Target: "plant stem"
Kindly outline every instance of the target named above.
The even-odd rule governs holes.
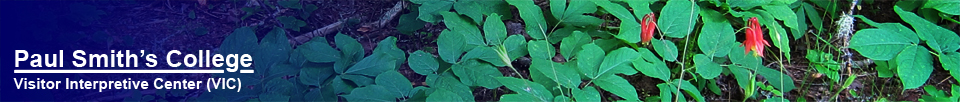
[[[522,79],[525,79],[519,72],[511,63],[510,58],[504,46],[493,46],[497,48],[496,52],[497,52],[502,62],[508,67],[516,74]]]
[[[960,21],[958,21],[952,18],[952,17],[941,15],[941,18],[945,19],[954,23],[956,23],[960,24]]]

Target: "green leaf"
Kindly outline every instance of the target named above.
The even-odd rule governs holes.
[[[768,11],[768,13],[778,20],[780,20],[784,22],[783,24],[789,28],[794,29],[796,29],[800,27],[798,23],[797,16],[797,15],[789,6],[785,5],[764,5],[761,7]],[[785,34],[787,33],[782,33]]]
[[[681,89],[682,89],[689,93],[687,94],[693,96],[696,101],[700,102],[704,102],[705,100],[703,96],[701,96],[700,91],[692,84],[688,81],[679,79],[675,79],[670,83],[678,83],[680,88]]]
[[[462,99],[462,101],[469,101],[474,100],[474,97],[471,91],[470,87],[464,85],[459,81],[451,74],[447,73],[442,76],[443,77],[436,75],[432,75],[428,76],[428,80],[426,81],[427,85],[431,85],[431,88],[434,88],[438,90],[446,90],[451,92],[460,97],[459,99]],[[431,94],[431,98],[433,96],[444,96],[442,95],[437,95]],[[433,78],[436,80],[431,80],[431,76],[437,78]],[[451,98],[440,98],[443,99],[453,99]],[[431,100],[428,96],[427,100]],[[432,93],[437,93],[436,91]]]
[[[603,20],[593,16],[583,15],[585,13],[591,13],[596,12],[597,9],[595,4],[591,3],[587,0],[576,0],[570,1],[568,6],[566,0],[551,0],[550,2],[551,10],[551,14],[561,23],[569,24],[575,26],[581,26],[598,25],[604,22]]]
[[[456,63],[458,59],[460,59],[461,55],[464,51],[463,47],[465,44],[463,41],[464,37],[453,32],[448,30],[443,30],[437,39],[437,43],[438,45],[437,49],[439,55],[442,60],[448,63]]]
[[[427,97],[426,94],[429,88],[427,87],[421,86],[417,86],[405,93],[409,96],[407,96],[407,100],[414,101],[425,101],[426,97]]]
[[[264,77],[268,79],[273,77],[277,77],[294,76],[298,73],[299,73],[301,67],[297,67],[287,63],[281,63],[283,62],[275,64],[272,66],[265,72],[268,73],[268,74]]]
[[[671,74],[670,69],[665,65],[667,64],[658,59],[657,59],[637,59],[633,61],[634,68],[639,71],[643,73],[644,75],[659,79],[665,81],[669,81]],[[649,53],[649,50],[642,48],[641,47],[641,52],[647,51],[644,53]],[[641,54],[646,58],[648,57],[646,56],[652,56],[652,53],[651,55]]]
[[[809,60],[810,64],[809,65],[817,70],[817,72],[824,74],[829,78],[835,82],[839,82],[840,78],[839,79],[840,75],[836,71],[840,69],[840,63],[837,62],[833,60],[834,56],[830,53],[826,53],[816,50],[808,50],[806,55],[805,58]],[[879,68],[881,64],[879,61],[877,64],[878,65],[877,69],[879,74],[880,73],[885,72],[889,72],[889,70],[881,70],[881,68]]]
[[[772,25],[765,26],[769,29],[768,35],[770,36],[774,46],[778,47],[781,52],[789,59],[790,58],[790,54],[789,35],[788,35],[783,27],[781,27],[779,23],[772,23]]]
[[[807,17],[811,23],[810,25],[813,25],[817,30],[821,32],[824,31],[823,28],[823,21],[820,15],[820,12],[817,11],[815,7],[808,3],[801,3],[803,4],[803,8]],[[800,16],[799,14],[798,16]]]
[[[559,63],[553,62],[551,60],[539,59],[530,59],[533,61],[529,68],[534,68],[538,70],[547,77],[558,83],[563,86],[569,88],[578,88],[581,82],[580,78],[578,74],[575,69],[571,69]]]
[[[878,28],[882,30],[886,30],[900,37],[908,39],[907,41],[913,43],[920,43],[919,40],[918,35],[914,31],[907,27],[899,23],[878,23],[871,20],[861,15],[854,15],[854,17],[856,17],[860,18],[865,22],[870,25]]]
[[[434,23],[440,21],[440,13],[438,12],[442,12],[449,11],[452,7],[454,3],[454,0],[409,0],[413,3],[417,4],[421,4],[422,5],[418,8],[419,14],[418,18],[421,20],[428,22]]]
[[[925,40],[928,45],[936,52],[946,52],[957,51],[960,47],[960,36],[957,36],[957,33],[954,32],[941,27],[931,22],[927,21],[911,12],[902,10],[899,6],[895,6],[895,12],[899,15],[901,19],[908,23],[916,30],[918,35],[921,40]]]
[[[806,23],[807,19],[805,10],[807,9],[802,8],[804,6],[800,6],[801,8],[798,8],[795,14],[797,18],[798,26],[794,28],[790,28],[793,32],[790,33],[792,34],[794,39],[791,40],[796,40],[800,38],[804,35],[806,34],[808,28],[808,24]]]
[[[482,22],[483,18],[483,14],[480,12],[485,8],[477,3],[473,1],[461,0],[462,1],[455,2],[453,6],[454,10],[458,11],[455,13],[457,13],[468,16],[469,17],[473,19],[471,20],[478,23]]]
[[[527,44],[527,50],[528,50],[531,57],[531,59],[542,59],[551,60],[555,56],[556,52],[552,45],[548,42],[544,40],[529,40]]]
[[[360,87],[364,86],[373,85],[375,82],[375,80],[371,77],[366,76],[362,75],[352,74],[344,74],[339,76],[343,77],[341,78],[348,80],[352,82],[357,86]]]
[[[580,56],[578,56],[577,65],[579,69],[583,75],[593,78],[599,77],[598,70],[599,66],[603,61],[604,55],[605,57],[605,52],[598,46],[593,43],[589,43],[580,47],[584,50],[579,51]]]
[[[330,71],[325,71],[330,69],[329,68],[329,67],[325,68],[301,68],[299,74],[300,75],[298,78],[300,82],[306,85],[320,86],[324,80],[325,80],[334,74],[334,73]]]
[[[718,85],[716,81],[714,80],[708,80],[708,83],[706,84],[709,90],[716,95],[721,95],[721,90]]]
[[[390,58],[387,57],[383,55],[381,55],[375,54],[368,57],[364,58],[353,66],[347,69],[344,73],[355,74],[369,76],[375,76],[387,70],[396,69],[397,67],[396,61],[403,61],[401,60],[397,60]]]
[[[486,45],[486,44],[483,40],[478,38],[482,38],[481,33],[479,29],[476,25],[465,19],[461,18],[458,14],[450,12],[442,12],[439,14],[443,15],[444,19],[444,23],[450,30],[456,32],[453,34],[459,34],[464,37],[463,42],[470,46],[463,46],[463,48],[472,48],[473,46]]]
[[[454,101],[469,101],[467,100],[462,99],[455,93],[442,89],[438,89],[428,96],[426,100],[428,101],[435,102]],[[504,96],[506,96],[505,94]]]
[[[909,11],[913,11],[920,7],[921,6],[923,6],[924,5],[920,3],[923,3],[927,1],[920,1],[906,0],[904,1],[897,1],[895,5],[898,6],[902,7],[904,10]]]
[[[787,92],[792,91],[790,90],[795,89],[794,81],[792,77],[781,72],[774,69],[763,67],[762,68],[758,68],[756,69],[756,73],[764,77],[768,82],[771,85],[775,88],[780,89],[780,91]]]
[[[553,98],[555,99],[552,99],[556,102],[570,102],[573,100],[571,99],[570,98],[565,96],[560,95]]]
[[[790,101],[781,97],[770,97],[772,98],[763,99],[763,101],[761,102],[788,102]]]
[[[388,102],[395,101],[397,97],[392,97],[392,95],[384,95],[384,93],[389,93],[389,89],[380,85],[372,85],[365,87],[357,88],[351,91],[351,93],[346,95],[341,95],[343,98],[349,101],[362,102]]]
[[[290,97],[291,96],[285,95],[284,95],[276,93],[263,93],[259,95],[259,101],[289,101]]]
[[[637,100],[639,99],[635,89],[627,80],[615,75],[605,75],[593,81],[595,85],[599,86],[599,87],[627,100]]]
[[[615,71],[608,73],[609,71],[614,70],[619,70],[614,68],[619,68],[618,66],[624,65],[631,61],[632,61],[639,58],[639,53],[634,50],[624,47],[622,47],[618,49],[610,52],[608,56],[604,57],[603,63],[601,63],[598,71],[597,75],[602,76],[604,76],[604,74],[611,74],[624,73],[628,73],[630,72],[625,72]]]
[[[436,74],[437,71],[439,67],[439,64],[432,54],[428,53],[419,50],[411,54],[410,56],[407,60],[409,67],[415,72],[421,75]]]
[[[551,27],[546,24],[546,20],[544,19],[543,14],[540,8],[533,1],[525,0],[507,0],[507,4],[514,5],[519,11],[520,17],[524,20],[525,24],[525,30],[527,34],[531,37],[535,39],[543,39],[547,37],[547,30]]]
[[[489,16],[494,13],[496,13],[502,15],[500,19],[506,20],[511,19],[514,17],[510,6],[506,1],[496,0],[473,0],[473,2],[477,2],[480,6],[484,8],[488,8],[481,11],[482,14],[483,12],[483,15]]]
[[[652,39],[651,42],[654,48],[654,49],[657,53],[657,55],[660,55],[664,60],[669,61],[676,61],[678,54],[678,50],[676,46],[672,41],[668,40],[662,40]]]
[[[606,0],[594,0],[594,3],[603,8],[622,21],[620,24],[620,28],[619,32],[616,36],[616,38],[620,39],[629,43],[636,43],[640,41],[640,31],[641,33],[640,25],[632,14],[624,7]],[[657,23],[660,24],[665,24],[663,23]]]
[[[784,28],[776,21],[774,16],[768,12],[764,10],[753,10],[749,12],[754,14],[749,15],[751,16],[758,17],[761,24],[766,25],[766,29],[768,29],[767,35],[770,36],[771,39],[773,43],[773,46],[778,47],[781,52],[788,58],[786,59],[790,59],[790,48],[788,44],[789,44],[789,36]],[[744,18],[745,22],[747,18]]]
[[[456,75],[460,78],[460,81],[468,86],[476,85],[477,86],[481,86],[486,88],[491,89],[501,86],[501,83],[498,83],[494,78],[503,76],[501,72],[496,68],[490,65],[478,62],[477,60],[464,60],[461,64],[453,65],[451,68]]]
[[[505,48],[509,56],[511,61],[523,56],[525,56],[528,54],[527,47],[526,40],[523,36],[518,34],[519,35],[512,35],[507,38],[503,45]]]
[[[573,32],[578,30],[578,29],[582,30],[582,28],[574,27],[563,27],[551,32],[551,33],[547,39],[548,39],[551,44],[555,44],[559,43],[562,39],[572,35]]]
[[[192,10],[191,9],[189,14],[187,14],[187,18],[193,19],[197,19],[197,13]]]
[[[338,33],[335,37],[335,41],[336,45],[340,50],[343,54],[341,60],[339,60],[335,63],[334,67],[336,72],[341,73],[343,73],[347,67],[354,64],[354,63],[363,59],[365,53],[363,48],[361,44],[355,39],[349,36]]]
[[[290,81],[277,77],[279,78],[274,78],[267,82],[262,84],[266,86],[263,89],[263,93],[273,93],[287,95],[288,93],[298,91],[293,88],[296,87],[294,83],[288,82]],[[173,93],[171,94],[176,94],[177,92],[177,90],[172,90]]]
[[[860,18],[869,24],[873,26],[877,27],[881,30],[887,31],[885,32],[887,33],[891,33],[896,36],[893,37],[898,38],[902,40],[905,40],[910,43],[919,43],[918,35],[904,25],[897,23],[877,23],[864,17],[860,15],[855,15],[855,16]]]
[[[532,97],[536,97],[536,96],[525,94],[506,94],[502,96],[501,95],[500,101],[521,102],[519,101],[530,101],[531,96]],[[542,102],[546,102],[548,101],[544,101]]]
[[[650,8],[650,4],[651,4],[657,1],[658,0],[627,0],[623,2],[626,2],[633,10],[634,8],[634,14],[636,18],[642,20],[645,15],[650,13],[653,12]]]
[[[591,42],[592,40],[590,36],[585,33],[578,31],[574,31],[571,36],[570,36],[563,38],[563,40],[560,45],[560,51],[561,55],[563,55],[565,59],[570,59],[574,56],[581,50],[581,46]]]
[[[658,88],[660,92],[659,94],[660,96],[660,101],[663,102],[672,102],[673,97],[671,93],[672,91],[676,89],[676,88],[666,83],[661,83],[656,85]]]
[[[855,50],[865,57],[875,60],[888,60],[892,59],[905,48],[912,45],[909,39],[901,36],[889,36],[892,35],[896,35],[895,33],[887,30],[879,29],[864,29],[856,32],[851,39],[850,44],[850,48]]]
[[[398,22],[396,27],[394,28],[399,32],[405,34],[411,34],[420,29],[423,28],[426,23],[426,22],[417,19],[417,17],[419,13],[419,11],[413,10],[410,11],[412,12],[405,14],[401,15],[398,19]]]
[[[303,10],[303,11],[300,16],[302,17],[300,18],[307,19],[313,15],[313,13],[311,13],[317,9],[319,8],[315,5],[311,4],[306,4],[306,5]]]
[[[637,49],[642,58],[647,61],[658,61],[662,62],[662,60],[656,56],[653,52],[646,48],[639,48]]]
[[[700,12],[699,7],[695,3],[691,1],[683,0],[670,0],[672,1],[667,1],[667,3],[661,11],[661,15],[658,20],[657,24],[659,29],[663,32],[664,36],[676,38],[683,38],[692,32],[697,22],[698,15],[696,14]]]
[[[257,47],[250,47],[250,45],[257,45],[258,43],[257,38],[252,29],[248,27],[242,27],[235,29],[231,34],[227,36],[221,44],[220,47],[220,53],[226,53],[245,54],[249,54],[254,52],[256,48]]]
[[[295,51],[303,54],[303,55],[308,61],[322,63],[331,62],[335,62],[335,61],[340,59],[341,55],[339,51],[330,46],[324,38],[320,37],[317,37],[299,46],[295,50]]]
[[[292,49],[285,34],[283,30],[278,28],[275,28],[269,32],[261,41],[256,54],[253,56],[255,60],[255,68],[257,72],[263,72],[273,66],[287,60],[289,57],[289,53]]]
[[[877,66],[876,68],[878,77],[885,78],[890,78],[894,76],[893,70],[896,66],[895,63],[891,63],[890,61],[875,61],[875,63]]]
[[[207,35],[205,34],[209,33],[209,29],[208,29],[205,27],[198,27],[200,28],[196,28],[193,30],[195,35],[200,36]],[[128,39],[130,40],[126,40],[126,42],[130,42],[133,39]],[[127,43],[129,44],[131,43]]]
[[[300,31],[300,28],[306,25],[306,24],[304,21],[300,20],[293,16],[281,16],[276,19],[282,23],[284,28],[286,29],[290,29],[296,31]]]
[[[748,54],[743,50],[739,50],[741,49],[745,49],[738,43],[737,43],[733,45],[728,45],[731,50],[729,55],[728,53],[728,57],[732,63],[749,68],[757,68],[761,66],[762,60],[761,60],[753,55],[749,54]]]
[[[546,77],[548,76],[542,73],[545,73],[541,71],[537,68],[530,68],[530,79],[534,82],[542,85],[550,91],[554,92],[558,92],[561,91],[556,89],[560,89],[561,86],[550,78],[551,77]],[[554,95],[559,95],[559,93],[554,94],[552,93]]]
[[[354,87],[350,85],[339,75],[334,77],[330,85],[331,88],[332,86],[334,93],[335,94],[346,93],[352,90],[353,90]]]
[[[950,0],[929,0],[923,6],[923,8],[932,8],[940,11],[943,13],[953,15],[960,15],[960,1]]]
[[[754,7],[764,5],[769,3],[773,1],[774,0],[729,0],[725,2],[730,5],[731,8],[735,7],[739,7],[741,10],[745,10],[750,9]]]
[[[960,62],[960,53],[956,52],[946,52],[948,53],[944,53],[939,56],[939,59],[943,68],[948,71],[949,71],[952,76],[956,77],[960,77],[960,63],[956,63],[959,62]]]
[[[477,46],[479,47],[474,48],[466,53],[462,58],[461,61],[463,61],[476,58],[477,59],[485,61],[494,65],[494,66],[498,66],[500,67],[504,66],[509,63],[504,63],[500,58],[495,49],[491,47],[481,46]]]
[[[621,40],[617,39],[598,39],[593,42],[603,49],[603,51],[608,51],[608,52],[620,47],[622,47],[623,44],[621,43],[625,43]]]
[[[510,77],[496,77],[496,81],[497,80],[501,83],[507,83],[503,85],[513,91],[517,92],[520,95],[529,96],[531,97],[522,97],[526,100],[530,101],[532,97],[534,101],[535,100],[547,102],[552,101],[553,98],[550,92],[542,85],[536,83],[521,79]]]
[[[586,86],[581,90],[577,89],[573,89],[572,94],[573,92],[573,97],[577,100],[575,101],[588,102],[600,102],[601,100],[600,94],[598,90],[592,86]]]
[[[301,9],[302,7],[302,6],[299,2],[301,1],[299,0],[280,0],[282,1],[277,1],[278,4],[283,7],[294,9]]]
[[[377,43],[377,47],[374,50],[372,56],[380,55],[385,57],[386,59],[396,61],[396,66],[400,66],[406,58],[406,53],[397,47],[396,46],[397,38],[393,37],[388,37],[384,39]]]
[[[837,68],[840,66],[836,65],[829,66],[825,65],[813,65],[813,66],[817,71],[818,72],[824,74],[829,78],[835,82],[839,82],[840,81],[840,77],[839,72],[838,74],[836,70],[832,70],[832,68]],[[889,72],[888,70],[887,72]]]
[[[400,73],[394,70],[390,70],[383,73],[379,75],[375,78],[375,83],[380,86],[382,86],[386,89],[387,93],[378,93],[381,95],[394,95],[394,98],[401,98],[407,96],[412,96],[412,94],[408,94],[409,91],[413,90],[413,86],[411,82],[404,76]]]
[[[921,86],[926,82],[933,70],[933,64],[931,55],[926,52],[930,51],[924,47],[918,46],[907,46],[902,52],[897,55],[896,59],[898,67],[897,72],[899,77],[902,82],[904,89],[910,89],[917,88]]]
[[[757,87],[751,86],[751,84],[754,83],[754,80],[751,80],[753,76],[753,74],[748,70],[744,67],[740,66],[728,66],[728,68],[733,75],[737,82],[739,87],[744,90],[749,92],[745,92],[747,93],[755,93],[751,91]]]
[[[506,28],[500,17],[501,16],[495,13],[489,16],[484,23],[483,27],[484,31],[484,35],[488,45],[499,45],[503,43],[505,41],[503,41],[507,36]]]
[[[455,5],[452,7],[460,14],[466,15],[471,18],[476,22],[481,22],[483,15],[487,15],[489,17],[494,17],[489,14],[497,13],[502,14],[506,14],[508,17],[512,17],[512,15],[509,15],[509,8],[504,1],[500,0],[460,0],[453,4]],[[497,16],[499,20],[500,19],[510,19],[508,18],[504,18]]]
[[[715,77],[719,76],[722,71],[722,69],[719,64],[716,63],[711,60],[710,56],[708,56],[701,54],[696,54],[698,55],[694,55],[694,63],[696,64],[697,70],[696,72],[701,76],[706,79],[712,79]]]
[[[723,15],[718,12],[709,9],[705,9],[699,14],[704,15],[702,19],[704,22],[704,24],[697,39],[698,44],[697,44],[701,51],[705,53],[706,55],[720,57],[726,56],[730,50],[729,48],[726,48],[726,45],[730,45],[735,43],[736,38],[734,30],[730,23],[725,19]]]

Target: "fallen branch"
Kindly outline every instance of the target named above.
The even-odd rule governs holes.
[[[401,11],[404,6],[404,5],[403,1],[399,1],[401,2],[397,2],[389,11],[385,12],[384,16],[378,21],[378,27],[383,27],[386,23],[391,21],[392,19],[396,17],[397,14]]]
[[[333,32],[343,27],[343,21],[339,21],[334,23],[333,23],[323,27],[301,35],[289,40],[289,42],[295,46],[298,45],[302,44],[306,42],[315,37],[321,36],[325,36],[325,35]],[[388,22],[391,22],[397,15],[402,9],[404,7],[404,3],[401,1],[397,3],[396,2],[395,6],[385,13],[381,19],[375,22],[367,23],[363,26],[368,27],[370,23],[371,24],[376,24],[377,28],[382,27]]]
[[[344,21],[339,21],[334,23],[333,23],[323,27],[301,35],[289,40],[290,43],[295,45],[299,45],[304,43],[308,41],[314,37],[321,36],[323,36],[327,34],[342,28],[343,22]]]
[[[372,30],[375,29],[381,28],[387,24],[387,23],[392,21],[401,10],[403,9],[404,5],[402,1],[401,2],[397,2],[392,8],[383,14],[383,15],[378,21],[374,22],[370,22],[362,24],[361,26],[357,31],[363,32],[367,32]]]

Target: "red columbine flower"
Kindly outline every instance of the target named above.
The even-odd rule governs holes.
[[[756,17],[753,17],[749,19],[748,29],[747,27],[746,30],[746,39],[741,46],[746,46],[745,51],[745,53],[748,53],[751,49],[755,52],[754,56],[761,56],[762,58],[763,54],[764,46],[770,46],[767,42],[763,37],[762,29]]]
[[[654,31],[657,27],[655,14],[652,12],[650,13],[645,15],[642,20],[641,25],[642,30],[641,35],[643,45],[644,44],[646,44],[652,39]]]

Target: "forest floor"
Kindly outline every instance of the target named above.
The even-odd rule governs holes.
[[[203,0],[206,4],[201,4],[196,1],[172,0],[174,1],[143,1],[135,3],[119,2],[92,2],[93,5],[112,5],[97,7],[108,12],[97,25],[89,27],[97,30],[87,32],[103,32],[109,36],[106,48],[113,49],[150,48],[158,53],[168,50],[180,50],[193,51],[201,49],[217,49],[223,39],[235,29],[242,26],[254,26],[258,38],[263,38],[271,28],[282,25],[275,18],[279,15],[288,15],[301,13],[292,11],[263,11],[244,19],[240,18],[246,14],[240,9],[250,5],[244,0],[237,2],[230,0]],[[411,5],[408,1],[394,0],[321,0],[319,1],[303,1],[317,5],[317,11],[311,13],[309,19],[303,19],[307,24],[298,31],[287,30],[287,38],[293,38],[335,22],[347,22],[345,26],[335,31],[356,38],[363,46],[368,56],[380,40],[392,36],[398,38],[397,47],[408,53],[420,50],[437,55],[436,37],[446,27],[441,23],[434,24],[426,23],[423,28],[410,35],[399,33],[395,27],[398,23],[395,17],[383,27],[374,27],[364,26],[364,23],[376,22],[399,1]],[[819,40],[814,36],[806,36],[790,43],[795,50],[791,60],[764,59],[764,64],[771,68],[780,68],[778,64],[783,64],[785,70],[795,81],[797,89],[784,94],[785,98],[792,100],[803,99],[810,101],[825,101],[831,99],[837,99],[847,101],[871,101],[883,98],[891,100],[915,101],[926,93],[920,89],[902,90],[899,79],[878,77],[874,69],[875,65],[867,65],[847,71],[841,71],[843,76],[858,76],[851,86],[846,89],[838,90],[841,86],[833,83],[810,67],[804,58],[807,49],[816,49],[813,44]],[[896,1],[886,1],[878,0],[873,3],[861,5],[855,12],[878,22],[896,22],[903,21],[896,17],[886,15],[895,14],[891,8]],[[721,76],[714,79],[723,91],[719,95],[708,92],[703,93],[709,101],[741,101],[743,93],[732,76]],[[636,88],[641,98],[658,95],[657,79],[638,74],[624,77]],[[947,89],[952,85],[957,83],[947,72],[937,67],[925,85],[935,85],[939,90]],[[476,101],[497,101],[502,94],[509,92],[505,87],[495,89],[475,88],[473,91]],[[400,67],[400,72],[416,85],[423,86],[426,77],[415,73],[405,64]],[[147,74],[137,74],[146,79],[159,77],[168,78],[203,79],[211,76],[207,74],[190,74],[158,76]],[[506,22],[509,34],[524,33],[520,17],[516,16]],[[84,95],[74,95],[69,99],[87,99],[112,100],[108,94],[88,94]],[[525,75],[530,61],[515,61],[513,66],[518,66],[521,73]],[[81,74],[76,77],[115,79],[109,76],[96,74],[86,75]],[[105,46],[82,44],[95,42],[87,41],[75,46],[89,48],[101,48]],[[826,29],[833,29],[834,19],[823,19]],[[544,0],[536,0],[540,7],[548,7]],[[513,75],[507,68],[500,68],[508,76]],[[857,28],[865,28],[865,23],[858,21]],[[328,41],[333,41],[333,34],[327,34]],[[852,60],[860,61],[867,59],[862,57],[856,57]],[[189,91],[191,95],[199,94],[203,91]],[[604,97],[614,96],[608,92],[602,92]],[[398,14],[407,14],[410,10],[404,9]],[[831,40],[830,44],[839,44],[837,40]],[[828,30],[824,32],[836,32],[833,30]],[[840,52],[829,52],[836,55]],[[124,92],[107,92],[111,93],[126,93]],[[837,97],[831,97],[838,93]]]

